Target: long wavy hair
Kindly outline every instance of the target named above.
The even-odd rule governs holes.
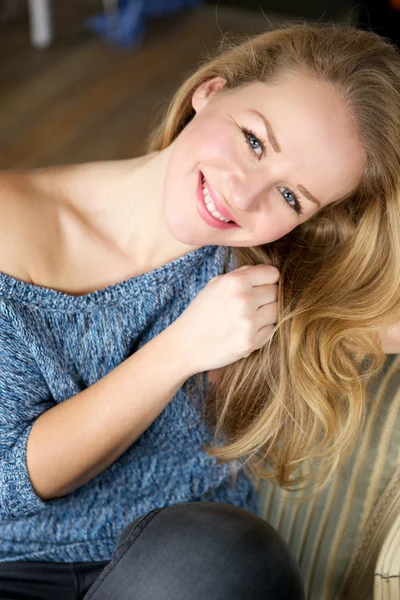
[[[246,248],[230,248],[237,266],[273,263],[280,271],[278,323],[269,342],[249,356],[214,372],[214,380],[207,388],[204,418],[215,429],[214,441],[204,449],[221,462],[240,462],[256,478],[274,478],[280,485],[289,489],[313,481],[313,458],[325,465],[319,489],[324,488],[337,466],[345,460],[361,430],[368,401],[367,384],[382,368],[385,357],[380,345],[379,331],[400,319],[400,57],[395,47],[376,34],[342,26],[295,25],[261,34],[219,50],[216,56],[209,58],[183,83],[150,138],[149,151],[163,150],[175,139],[195,114],[191,102],[192,94],[201,83],[215,76],[224,77],[228,91],[251,82],[267,82],[281,73],[297,68],[334,87],[354,117],[367,160],[361,182],[352,194],[329,205],[279,240],[263,245]]]

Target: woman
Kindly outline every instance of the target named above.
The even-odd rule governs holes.
[[[288,547],[257,515],[257,491],[252,476],[276,477],[286,487],[301,480],[296,467],[306,459],[325,457],[328,475],[347,454],[362,422],[366,402],[365,385],[382,365],[385,350],[398,351],[397,323],[400,319],[400,107],[400,60],[396,50],[375,35],[346,28],[300,26],[264,34],[231,49],[198,69],[179,89],[161,126],[153,134],[148,155],[132,160],[1,174],[4,229],[1,239],[1,460],[0,587],[3,597],[86,598],[296,599],[304,597],[300,574]]]

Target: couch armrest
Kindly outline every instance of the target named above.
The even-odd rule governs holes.
[[[373,600],[400,600],[400,515],[398,515],[391,528],[386,538],[379,554],[375,569],[374,578],[374,591]]]

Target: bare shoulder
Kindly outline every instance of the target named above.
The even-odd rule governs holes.
[[[25,171],[0,172],[0,271],[23,281],[66,291],[86,288],[82,281],[88,281],[88,272],[84,271],[82,256],[86,256],[87,265],[99,264],[99,252],[115,265],[116,257],[111,255],[108,244],[102,240],[113,236],[113,228],[108,232],[102,225],[97,215],[114,214],[116,210],[114,201],[117,196],[116,187],[121,182],[122,189],[135,159],[122,161],[109,161],[50,167]],[[93,279],[93,285],[103,285],[99,272]],[[125,194],[120,190],[118,197],[124,198]],[[71,271],[75,276],[69,279]]]
[[[29,217],[26,210],[29,203],[29,178],[24,172],[0,172],[0,271],[7,274],[22,280],[30,281],[28,265],[26,260],[27,252],[27,238]]]
[[[42,190],[46,169],[36,169],[38,170],[0,172],[0,271],[24,281],[33,282],[30,273],[32,264],[40,253],[40,241],[46,234],[46,204]]]

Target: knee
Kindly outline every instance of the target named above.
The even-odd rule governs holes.
[[[190,503],[169,508],[175,510],[178,518],[179,513],[185,514],[190,521],[191,529],[203,549],[211,550],[215,567],[219,577],[224,572],[223,565],[229,563],[229,576],[230,581],[234,571],[237,575],[237,584],[241,582],[252,587],[256,593],[254,597],[258,597],[257,592],[263,590],[268,598],[274,598],[296,600],[304,597],[301,575],[296,561],[288,545],[272,526],[256,515],[232,505],[212,502]]]
[[[152,552],[164,556],[173,556],[175,564],[179,563],[184,571],[198,577],[205,577],[213,590],[215,585],[225,590],[226,597],[252,599],[267,598],[283,600],[302,600],[304,596],[300,572],[296,562],[287,544],[271,526],[258,516],[232,505],[213,502],[192,502],[170,506],[157,511],[146,534],[146,543],[152,547]],[[149,540],[154,535],[154,546]],[[243,589],[243,597],[239,591]]]

